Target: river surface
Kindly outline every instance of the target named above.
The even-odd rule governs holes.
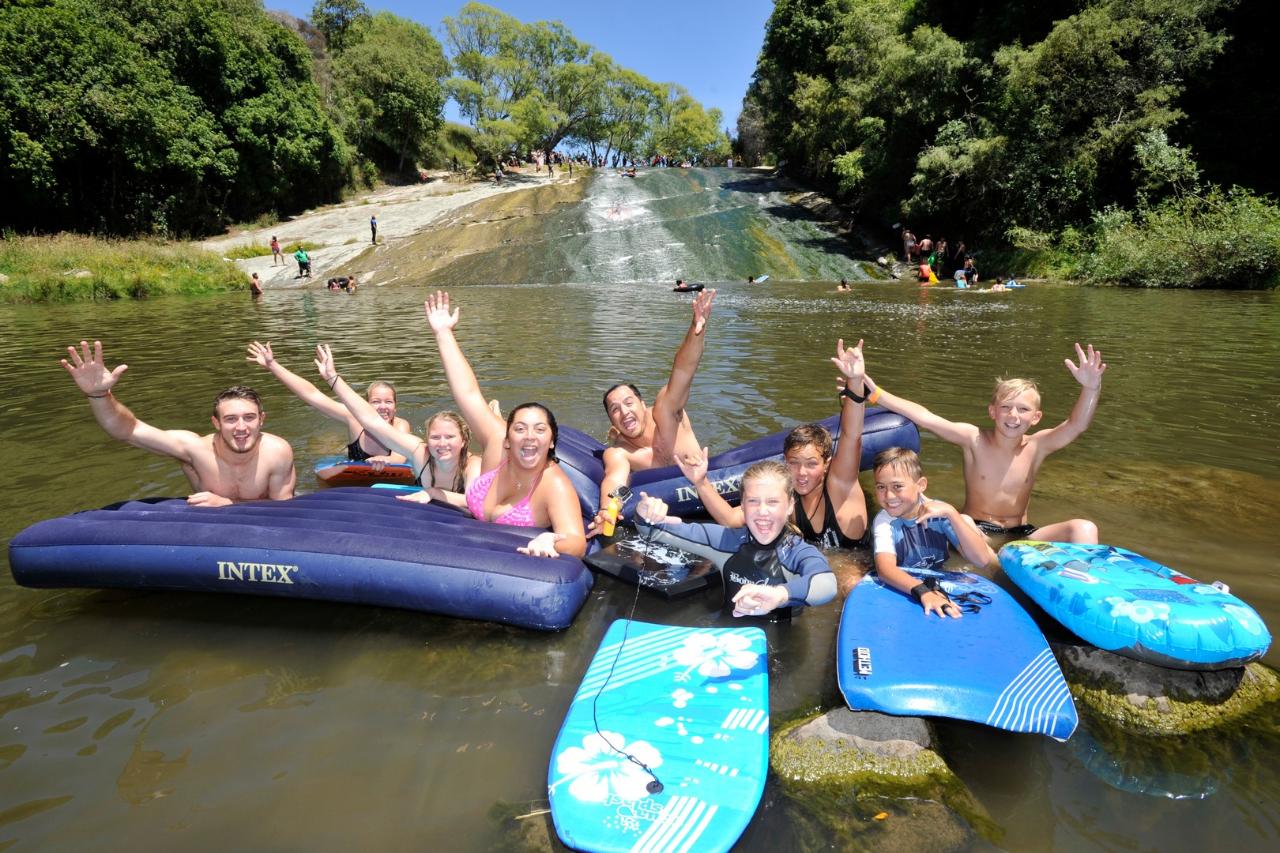
[[[869,370],[882,384],[948,417],[982,423],[994,377],[1025,374],[1041,381],[1046,425],[1065,419],[1079,389],[1062,364],[1077,340],[1100,347],[1109,366],[1094,426],[1043,467],[1032,504],[1033,521],[1089,516],[1108,542],[1140,551],[1205,581],[1222,580],[1280,628],[1280,500],[1280,299],[1273,293],[1146,292],[1038,284],[1004,295],[859,280],[853,293],[834,293],[831,277],[863,278],[858,258],[834,250],[841,242],[767,189],[738,188],[725,170],[594,179],[581,200],[548,207],[539,240],[525,221],[507,256],[486,250],[431,273],[431,284],[448,281],[462,317],[458,335],[488,394],[509,405],[539,398],[565,423],[602,436],[607,426],[598,396],[611,382],[630,377],[650,396],[662,384],[689,318],[689,296],[670,293],[671,278],[723,279],[689,409],[697,432],[713,451],[835,411],[834,341],[865,338]],[[506,849],[547,829],[547,818],[503,819],[544,808],[548,756],[565,710],[607,625],[632,610],[635,589],[601,577],[571,629],[549,634],[385,609],[236,596],[19,588],[0,571],[0,849]],[[268,428],[294,442],[302,489],[312,489],[311,464],[347,443],[343,427],[312,412],[243,356],[248,340],[271,340],[282,363],[311,378],[313,345],[329,341],[344,376],[395,381],[402,413],[418,426],[448,395],[421,308],[427,287],[402,284],[347,295],[311,290],[142,302],[0,307],[3,417],[2,539],[38,520],[137,496],[187,493],[178,465],[106,439],[57,362],[68,342],[101,337],[111,363],[128,363],[117,396],[153,425],[207,431],[210,400],[224,386],[248,380],[264,392]],[[1164,741],[1120,737],[1090,720],[1068,744],[939,720],[944,756],[994,820],[1004,849],[1275,849],[1280,835],[1280,731],[1274,706],[1225,732]],[[768,629],[773,723],[837,705],[834,652],[838,602]],[[740,850],[827,847],[773,780]],[[635,618],[678,624],[715,624],[716,597],[667,602],[641,594]],[[961,501],[960,452],[927,436],[922,451],[933,497]],[[847,575],[866,555],[837,554],[832,561]],[[887,804],[891,822],[912,820],[909,805]],[[617,227],[615,210],[638,209],[629,227]],[[768,285],[745,285],[747,272],[773,274]]]

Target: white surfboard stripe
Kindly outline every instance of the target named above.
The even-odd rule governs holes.
[[[992,726],[1018,731],[1024,730],[1014,727],[1015,719],[1025,707],[1029,687],[1043,674],[1047,660],[1052,654],[1046,649],[1039,653],[1012,679],[999,696],[987,721]]]
[[[694,797],[675,797],[669,802],[649,829],[631,848],[634,853],[675,853],[688,850],[704,832],[718,808]]]
[[[1069,691],[1050,651],[1046,648],[1030,661],[1002,692],[987,719],[987,724],[1007,730],[1040,733],[1052,735],[1058,712],[1069,697]]]

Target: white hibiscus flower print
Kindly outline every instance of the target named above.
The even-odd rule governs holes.
[[[730,633],[720,634],[699,633],[691,635],[684,640],[684,644],[673,653],[676,662],[690,670],[696,669],[699,675],[712,678],[728,676],[734,669],[750,669],[755,667],[759,657],[758,653],[750,650],[750,640],[743,635]]]
[[[1118,597],[1108,597],[1105,601],[1113,606],[1110,615],[1114,618],[1128,618],[1137,624],[1144,624],[1155,620],[1168,621],[1170,609],[1169,605],[1161,602],[1137,601],[1130,602]]]
[[[638,800],[649,796],[646,786],[652,779],[642,768],[614,749],[624,750],[649,767],[655,768],[661,765],[663,760],[659,751],[646,741],[638,740],[628,745],[622,734],[604,731],[599,734],[591,733],[583,738],[582,746],[572,746],[561,752],[556,758],[556,771],[564,776],[553,787],[569,781],[569,792],[575,799],[586,802],[602,803],[608,800],[611,793],[624,800]]]

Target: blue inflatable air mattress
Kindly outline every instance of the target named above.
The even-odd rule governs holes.
[[[585,519],[594,516],[598,509],[600,484],[604,475],[601,459],[605,446],[591,436],[570,427],[560,427],[556,453],[562,468],[572,481],[578,494]],[[763,437],[711,457],[709,461],[709,477],[721,495],[731,502],[739,500],[741,475],[753,464],[766,459],[781,459],[787,430]],[[919,434],[915,425],[903,416],[878,408],[868,408],[864,423],[860,468],[868,470],[877,454],[890,447],[902,447],[919,451]],[[693,487],[675,465],[632,473],[630,487],[637,496],[640,491],[662,499],[669,505],[671,514],[679,516],[706,512]],[[819,421],[839,440],[839,415]],[[627,518],[638,502],[633,501],[622,511]]]
[[[184,500],[132,501],[40,522],[17,534],[8,546],[14,580],[29,587],[97,587],[243,593],[387,606],[547,630],[566,628],[584,603],[592,584],[592,574],[579,559],[565,556],[555,559],[525,556],[514,550],[529,541],[531,530],[477,521],[443,506],[399,503],[393,493],[356,487],[330,489],[284,501],[259,501],[218,508],[190,507]]]

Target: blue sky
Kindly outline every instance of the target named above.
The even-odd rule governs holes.
[[[707,108],[717,107],[724,113],[726,125],[736,132],[736,120],[763,41],[764,25],[773,9],[773,0],[642,0],[630,4],[611,0],[560,0],[556,3],[527,0],[497,0],[488,4],[522,21],[559,20],[579,39],[610,55],[616,62],[658,82],[673,82],[682,85]],[[457,14],[466,0],[445,3],[404,0],[364,0],[371,10],[386,10],[424,24],[444,43],[443,18]],[[300,17],[309,17],[315,0],[263,0],[267,9],[280,9]]]

